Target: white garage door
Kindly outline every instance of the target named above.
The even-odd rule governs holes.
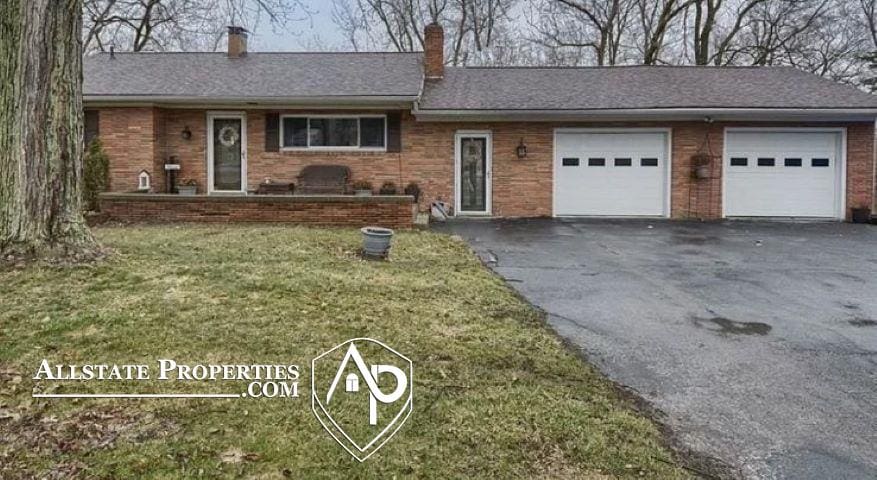
[[[558,216],[667,216],[668,132],[622,130],[610,132],[593,132],[558,130],[555,136],[555,156],[554,213]]]
[[[725,215],[747,217],[824,217],[837,218],[841,216],[841,133],[820,131],[730,131],[726,131],[725,179]]]

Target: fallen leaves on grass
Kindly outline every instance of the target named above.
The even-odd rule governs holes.
[[[259,455],[255,453],[245,453],[239,448],[234,447],[227,450],[220,455],[220,458],[223,463],[234,464],[238,464],[247,461],[251,462],[259,460]]]
[[[120,408],[103,408],[81,411],[61,419],[52,415],[44,415],[40,404],[29,408],[20,408],[21,413],[5,410],[0,413],[0,418],[6,413],[8,420],[0,431],[0,445],[10,446],[0,454],[3,460],[0,464],[0,478],[9,478],[5,475],[19,474],[25,479],[38,474],[28,470],[33,464],[27,459],[32,456],[47,458],[70,453],[77,454],[111,447],[118,441],[137,443],[174,434],[180,429],[176,424],[166,419],[160,419],[149,413],[130,413]],[[60,462],[53,465],[50,471],[38,475],[50,478],[74,478],[84,466],[79,462],[66,463]]]

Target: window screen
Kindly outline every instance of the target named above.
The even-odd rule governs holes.
[[[375,148],[385,147],[385,119],[382,117],[378,118],[360,118],[360,147]]]
[[[385,117],[282,117],[282,147],[289,148],[330,147],[353,148],[385,148],[387,143],[387,123]]]
[[[308,119],[304,117],[288,117],[283,119],[283,147],[307,147],[307,129]]]
[[[343,147],[355,147],[358,143],[358,123],[356,118],[311,118],[309,121],[310,146]]]

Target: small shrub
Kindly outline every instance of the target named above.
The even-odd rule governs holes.
[[[103,149],[99,139],[95,139],[88,145],[87,150],[83,159],[83,174],[82,197],[83,207],[89,211],[95,211],[99,210],[99,193],[106,191],[108,185],[109,159]]]
[[[419,202],[421,194],[421,190],[418,184],[414,182],[411,182],[405,187],[404,191],[405,195],[409,195],[414,197],[415,202]]]
[[[371,182],[364,180],[360,180],[353,183],[352,186],[354,190],[369,190],[369,191],[373,190],[373,186]]]
[[[385,182],[381,187],[379,191],[380,195],[396,195],[398,191],[396,185],[392,182]]]
[[[179,184],[183,186],[197,186],[198,184],[197,180],[190,178],[186,178],[188,179],[184,179],[180,180]]]

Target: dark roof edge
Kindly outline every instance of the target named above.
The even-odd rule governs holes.
[[[723,65],[719,66],[711,65],[647,65],[638,64],[634,65],[601,65],[565,66],[540,66],[536,65],[528,66],[448,66],[447,69],[464,70],[601,70],[624,69],[688,69],[711,70],[753,70],[776,69],[792,69],[804,73],[811,73],[789,65],[766,65],[762,66],[754,65]]]
[[[357,51],[329,51],[325,52],[313,51],[248,51],[248,54],[263,55],[281,54],[290,55],[422,55],[423,51],[405,52]],[[115,51],[112,55],[183,55],[206,55],[227,56],[227,52],[223,51],[208,52],[200,51],[142,51],[138,52],[120,51]],[[85,55],[86,58],[101,56],[110,56],[111,52],[92,52]]]
[[[418,120],[429,121],[458,121],[462,119],[469,121],[546,121],[569,120],[627,120],[691,120],[700,121],[704,119],[726,121],[740,120],[788,121],[850,121],[873,122],[877,119],[877,108],[825,108],[821,107],[805,108],[663,108],[567,110],[557,109],[533,110],[456,110],[422,109],[417,105],[413,113]]]
[[[376,103],[397,102],[412,103],[419,98],[417,94],[389,95],[344,95],[287,97],[283,96],[271,97],[229,97],[154,95],[120,95],[84,94],[82,102],[89,103],[93,102],[108,103],[137,103],[196,104],[239,104],[243,105],[262,104],[276,105],[289,104],[320,104],[353,103],[371,104]]]

